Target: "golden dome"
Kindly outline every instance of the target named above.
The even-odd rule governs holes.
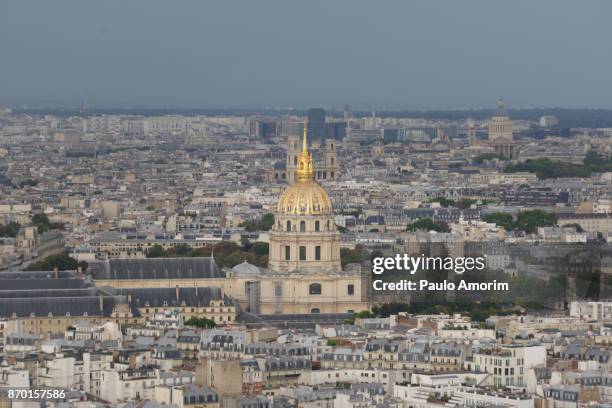
[[[333,215],[333,209],[331,201],[327,193],[319,184],[313,181],[298,181],[287,188],[283,193],[280,198],[277,208],[278,213],[286,215]]]
[[[277,208],[278,214],[291,215],[333,215],[333,209],[331,201],[327,193],[314,179],[314,172],[313,168],[312,157],[307,148],[307,127],[305,123],[304,129],[303,144],[303,148],[298,157],[298,163],[296,173],[296,182],[288,187],[281,195]]]

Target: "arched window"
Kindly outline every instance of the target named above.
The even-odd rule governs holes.
[[[289,219],[286,224],[286,231],[290,232],[291,230],[291,222]]]
[[[326,227],[328,231],[330,229],[330,225],[329,220],[326,222]]]
[[[300,221],[300,232],[305,232],[306,230],[306,225],[305,221]]]
[[[320,313],[320,309],[318,308],[313,308],[312,310],[311,308],[311,313],[316,314]]]
[[[315,221],[315,231],[318,232],[320,231],[320,221],[316,220],[318,221]]]
[[[322,289],[321,284],[317,283],[311,283],[309,287],[309,294],[312,295],[319,295],[322,293]]]

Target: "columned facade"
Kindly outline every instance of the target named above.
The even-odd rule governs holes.
[[[335,228],[333,218],[328,216],[291,216],[278,214],[276,223],[271,233],[270,240],[269,269],[280,272],[293,272],[310,273],[322,271],[337,272],[341,271],[340,256],[340,244],[339,235]]]

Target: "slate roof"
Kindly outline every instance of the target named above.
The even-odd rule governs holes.
[[[27,279],[32,279],[49,278],[53,277],[56,272],[52,271],[2,271],[0,274],[0,279],[12,279],[16,278]],[[58,271],[57,274],[58,278],[69,278],[74,277],[76,271]]]
[[[207,306],[211,300],[224,300],[224,305],[229,306],[234,304],[231,299],[223,295],[220,288],[214,287],[203,287],[193,288],[178,288],[178,300],[177,302],[176,288],[145,288],[123,289],[114,289],[108,288],[107,290],[115,295],[119,295],[131,298],[130,305],[131,309],[146,307],[147,302],[149,307],[163,307],[165,301],[167,306],[180,306],[184,301],[186,306],[191,306],[195,307],[202,306]]]
[[[19,290],[4,290],[0,285],[0,299],[28,298],[51,297],[74,297],[97,296],[100,291],[94,287],[71,289],[37,289],[29,290],[25,289]]]
[[[85,288],[86,286],[82,279],[76,278],[60,278],[56,279],[52,277],[46,278],[42,278],[20,277],[16,278],[12,277],[5,277],[0,275],[0,291],[23,290],[31,290],[40,289],[44,290],[55,289],[72,289]]]
[[[0,298],[0,317],[10,317],[14,314],[18,317],[30,317],[32,313],[36,316],[41,317],[46,317],[50,313],[54,316],[66,316],[69,312],[71,316],[83,316],[86,312],[88,316],[100,316],[100,300],[99,296],[76,296],[72,297],[46,297],[24,298]],[[103,296],[103,302],[102,313],[104,317],[110,317],[112,311],[116,304],[125,303],[125,298],[117,296]]]
[[[209,257],[181,257],[177,258],[156,258],[134,259],[113,259],[91,265],[91,272],[94,279],[99,280],[125,280],[148,279],[200,279],[221,278],[225,277],[225,274],[214,260]]]

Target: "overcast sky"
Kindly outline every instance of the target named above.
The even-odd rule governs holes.
[[[510,107],[612,107],[612,0],[300,0],[174,0],[38,0],[0,0],[0,104],[55,102],[76,105],[86,98],[92,106],[118,107],[127,106],[218,108],[299,107],[341,107],[346,103],[361,109],[418,109],[492,107],[501,95]]]

